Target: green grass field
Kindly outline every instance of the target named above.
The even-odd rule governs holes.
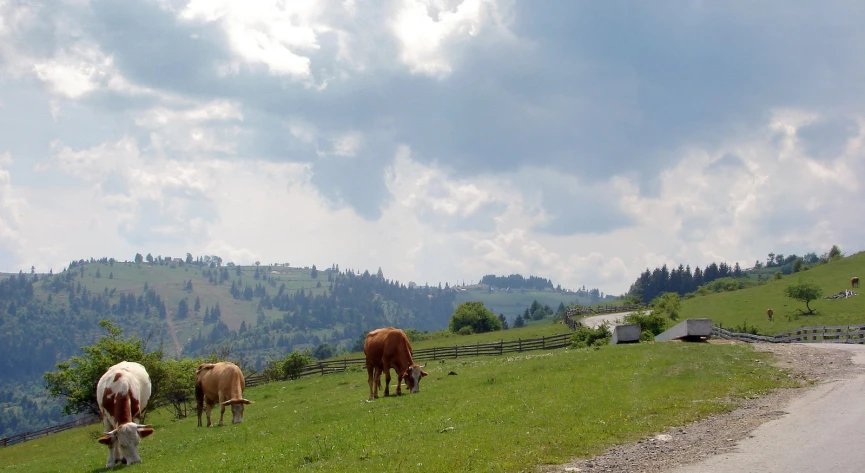
[[[587,350],[564,349],[491,357],[469,358],[430,363],[419,393],[367,402],[368,390],[365,372],[350,372],[270,384],[248,389],[245,396],[256,403],[247,407],[244,424],[209,429],[196,427],[196,416],[173,422],[163,410],[154,411],[147,420],[157,432],[141,442],[142,464],[130,467],[142,472],[241,471],[426,471],[525,471],[538,465],[561,463],[574,456],[596,455],[612,445],[652,436],[668,425],[679,425],[734,408],[734,399],[765,393],[774,388],[794,384],[782,371],[765,362],[769,355],[755,352],[747,345],[648,343]],[[102,428],[93,426],[60,433],[0,450],[0,471],[53,472],[101,471],[107,456],[107,448],[95,442]]]
[[[819,299],[809,304],[816,311],[816,315],[801,315],[799,308],[805,311],[805,304],[784,296],[784,289],[801,278],[810,279],[822,288],[825,296],[836,294],[850,288],[851,276],[865,276],[865,251],[854,255],[798,273],[785,276],[779,280],[771,280],[763,285],[731,292],[696,297],[682,301],[681,319],[701,317],[711,318],[716,325],[720,323],[726,328],[744,324],[756,327],[762,334],[775,334],[789,329],[810,326],[860,324],[865,323],[865,295],[854,296],[848,299],[828,300]],[[774,321],[769,323],[766,312],[770,307],[774,310]],[[855,288],[855,292],[863,292],[862,288]]]

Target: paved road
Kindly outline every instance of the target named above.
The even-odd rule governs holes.
[[[611,323],[611,327],[621,323],[621,319],[630,314],[632,312],[626,312],[622,313],[610,314],[586,317],[579,320],[582,324],[591,328],[595,328],[601,325],[605,320]]]
[[[756,472],[764,473],[813,472],[831,472],[836,473],[865,471],[865,449],[861,448],[865,436],[865,374],[852,378],[830,382],[810,389],[806,394],[792,402],[785,410],[789,414],[763,424],[753,431],[750,437],[740,441],[735,452],[710,457],[704,461],[672,470],[668,473],[723,473]],[[827,344],[808,345],[824,349],[854,350],[853,363],[865,364],[865,345]]]

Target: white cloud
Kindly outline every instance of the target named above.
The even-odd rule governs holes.
[[[501,1],[493,0],[400,0],[396,14],[391,20],[390,25],[401,46],[401,59],[409,68],[411,72],[443,78],[452,72],[452,66],[448,53],[448,48],[451,44],[480,34],[484,28],[489,27],[502,33],[507,33],[506,18],[501,12],[505,7]]]
[[[261,0],[192,0],[178,15],[183,21],[218,22],[225,31],[232,51],[246,64],[263,64],[271,74],[291,76],[300,79],[310,78],[310,58],[304,54],[319,49],[318,35],[330,29],[319,21],[323,8],[322,3],[310,0],[296,0],[289,2]],[[236,64],[232,69],[237,70]]]
[[[8,251],[16,251],[20,250],[22,239],[19,230],[21,219],[21,209],[25,202],[20,199],[13,190],[11,172],[7,169],[12,166],[13,162],[10,153],[0,153],[0,247],[4,248]]]

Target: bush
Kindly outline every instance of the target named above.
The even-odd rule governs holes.
[[[470,335],[474,333],[471,325],[466,325],[459,329],[457,333],[460,335]]]
[[[594,346],[599,346],[608,345],[612,336],[610,329],[609,323],[606,322],[596,328],[592,328],[580,325],[571,337],[571,346],[574,348],[586,348]]]
[[[650,341],[654,336],[663,332],[667,327],[667,318],[659,314],[655,311],[650,312],[644,309],[641,309],[630,314],[623,318],[624,324],[640,324],[643,333],[648,332],[651,336]],[[641,341],[643,338],[641,335]]]
[[[302,352],[295,350],[291,353],[286,355],[282,358],[277,358],[271,357],[265,368],[261,370],[261,374],[267,381],[281,381],[287,379],[298,379],[304,367],[312,363],[314,359],[309,349]]]
[[[496,315],[484,306],[483,302],[476,301],[474,302],[466,302],[459,305],[452,315],[449,325],[449,329],[454,333],[459,333],[462,328],[467,326],[471,327],[473,333],[484,333],[492,331],[502,330],[502,323]]]
[[[653,314],[664,314],[672,320],[677,320],[679,317],[679,312],[681,303],[681,299],[678,293],[670,292],[666,292],[656,297],[650,304]]]

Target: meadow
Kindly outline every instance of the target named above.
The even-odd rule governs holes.
[[[357,371],[268,384],[246,390],[246,397],[256,402],[246,408],[245,423],[209,429],[197,427],[195,415],[175,422],[164,409],[149,413],[147,420],[157,432],[141,442],[142,464],[129,467],[144,472],[231,471],[278,471],[291,470],[356,472],[367,471],[525,471],[539,465],[561,463],[573,457],[598,454],[611,445],[653,436],[667,425],[679,425],[734,408],[738,398],[758,396],[776,388],[794,385],[782,370],[766,362],[769,356],[742,344],[645,343],[588,349],[563,349],[491,357],[463,358],[429,363],[420,393],[369,401],[366,373]],[[102,471],[108,450],[96,442],[102,427],[89,426],[0,449],[0,471],[53,472]]]
[[[714,324],[728,329],[745,324],[749,327],[756,327],[759,333],[773,335],[793,328],[829,325],[852,325],[865,323],[865,294],[845,299],[825,300],[821,298],[809,303],[816,313],[812,315],[803,315],[800,310],[806,310],[805,303],[788,298],[784,294],[785,287],[798,282],[800,278],[812,281],[822,288],[825,297],[850,289],[851,276],[865,276],[865,251],[850,256],[797,273],[784,276],[780,280],[772,279],[761,285],[735,291],[701,296],[683,300],[680,315],[680,319],[703,317],[712,319]],[[774,310],[773,322],[768,320],[765,311],[770,308]],[[853,288],[857,292],[862,292],[862,288]]]

